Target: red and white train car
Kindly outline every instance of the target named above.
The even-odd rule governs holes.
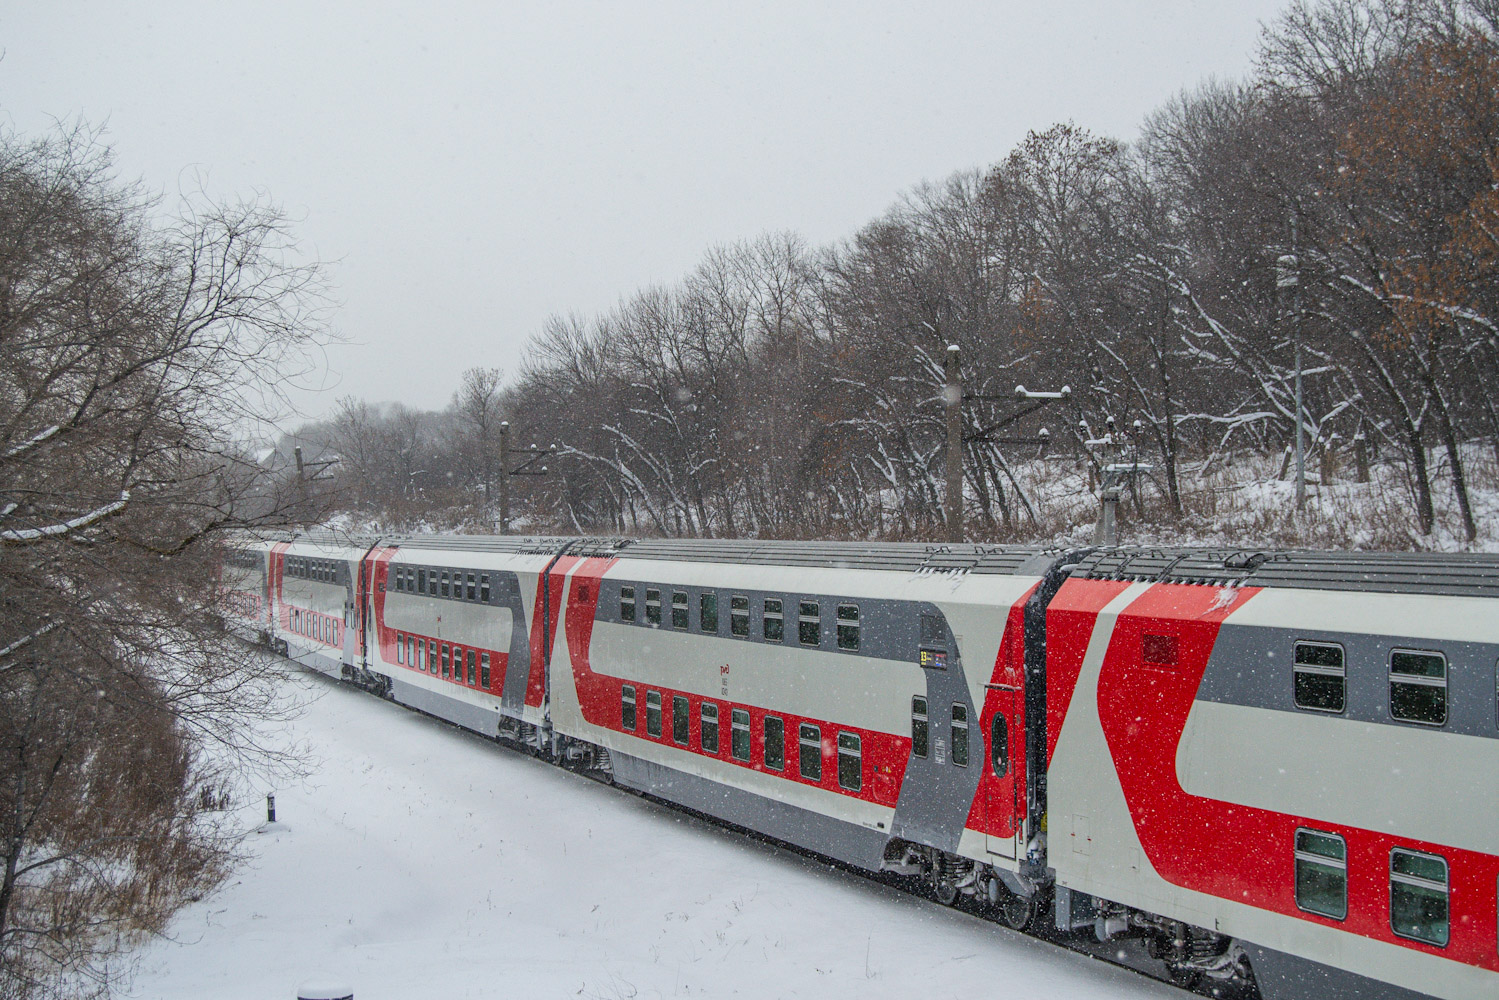
[[[1087,558],[1049,603],[1047,617],[1049,863],[1056,875],[1059,925],[1093,924],[1100,937],[1149,931],[1191,960],[1184,971],[1247,959],[1265,997],[1370,998],[1442,997],[1452,1000],[1499,996],[1499,674],[1499,562],[1490,557],[1312,553],[1106,552]]]
[[[263,547],[271,643],[309,664],[486,735],[508,737],[642,791],[870,870],[920,875],[939,899],[974,898],[1016,928],[1038,919],[1097,940],[1141,943],[1175,979],[1255,980],[1265,1000],[1499,997],[1499,559],[1492,557],[1108,550],[1090,554],[976,546],[426,536],[354,540],[314,535]],[[253,593],[248,556],[235,587]]]

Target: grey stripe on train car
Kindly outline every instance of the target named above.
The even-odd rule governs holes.
[[[869,870],[879,871],[887,838],[886,834],[808,810],[619,752],[612,753],[615,783],[636,789],[722,820]]]
[[[920,610],[927,606],[911,601],[823,594],[800,590],[776,590],[678,585],[659,579],[642,580],[610,577],[600,580],[595,621],[669,634],[702,636],[728,643],[749,643],[834,654],[894,660],[914,664],[918,663]],[[859,609],[859,649],[841,650],[837,646],[838,605],[853,605]],[[799,642],[800,603],[805,600],[819,603],[820,644],[816,647]],[[764,638],[764,601],[768,598],[782,601],[783,640],[778,641]],[[744,597],[749,601],[748,636],[734,636],[731,630],[733,597]],[[712,593],[718,597],[716,631],[704,633],[701,628],[701,596]],[[671,627],[672,593],[688,594],[688,626],[685,630]],[[645,622],[646,588],[660,590],[662,621],[658,626]],[[620,615],[620,587],[635,588],[635,621],[626,623]]]
[[[400,677],[392,677],[392,695],[398,703],[408,706],[489,737],[497,735],[500,715],[495,710],[474,705],[410,683]]]
[[[1227,623],[1221,627],[1196,696],[1198,700],[1354,721],[1499,739],[1499,724],[1496,720],[1496,665],[1499,661],[1499,644],[1449,641],[1319,630],[1294,630]],[[1393,720],[1389,713],[1390,654],[1393,649],[1437,651],[1447,656],[1448,720],[1443,727]],[[1326,713],[1296,707],[1294,695],[1294,644],[1298,641],[1339,643],[1344,649],[1346,703],[1344,713]]]
[[[1388,1000],[1435,1000],[1431,995],[1411,990],[1286,953],[1241,941],[1250,961],[1262,1000]]]
[[[956,854],[987,758],[978,714],[972,701],[962,661],[962,653],[946,620],[935,604],[911,603],[917,628],[922,614],[938,617],[948,652],[946,669],[925,669],[929,743],[926,759],[910,754],[891,828],[892,835]],[[966,768],[951,763],[951,712],[954,704],[966,707],[968,752]]]

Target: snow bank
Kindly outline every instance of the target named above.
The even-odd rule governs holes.
[[[781,997],[830,998],[1030,996],[1054,1000],[1124,1000],[1183,996],[1170,987],[859,878],[557,769],[357,692],[317,680],[316,699],[286,738],[306,741],[320,760],[313,778],[302,787],[276,789],[278,824],[251,838],[256,858],[227,889],[180,915],[168,939],[143,950],[132,997],[292,1000],[299,985],[314,979],[347,982],[358,1000],[502,997]],[[264,803],[255,802],[240,813],[247,828],[264,821]]]

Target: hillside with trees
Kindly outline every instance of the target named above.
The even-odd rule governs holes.
[[[1251,79],[1200,84],[1155,111],[1130,144],[1066,123],[1037,130],[992,166],[917,185],[849,238],[822,248],[780,232],[713,249],[678,283],[635,291],[606,313],[552,318],[523,359],[490,359],[509,370],[503,388],[491,369],[470,372],[448,410],[430,413],[345,399],[331,420],[300,433],[312,452],[338,456],[336,498],[356,523],[494,530],[498,416],[513,424],[512,446],[557,446],[546,475],[512,480],[518,525],[529,530],[662,535],[943,538],[944,356],[949,343],[961,347],[964,384],[964,533],[980,540],[1083,538],[1091,531],[1103,465],[1127,460],[1151,467],[1132,482],[1126,511],[1136,536],[1403,548],[1492,544],[1499,529],[1499,413],[1491,390],[1499,369],[1499,6],[1491,0],[1299,0],[1265,30]],[[1291,496],[1299,345],[1309,504],[1299,513]],[[985,437],[1013,413],[1015,386],[1071,391],[1068,399]]]

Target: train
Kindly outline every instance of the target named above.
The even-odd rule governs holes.
[[[970,905],[1009,927],[1098,942],[1132,942],[1163,977],[1186,987],[1240,988],[1269,1000],[1468,1000],[1499,996],[1499,557],[1488,555],[1158,548],[1067,549],[994,545],[432,535],[361,537],[316,532],[236,542],[223,561],[224,608],[234,628],[307,666],[487,736],[509,741],[600,778],[870,872],[920,880],[940,902]]]

